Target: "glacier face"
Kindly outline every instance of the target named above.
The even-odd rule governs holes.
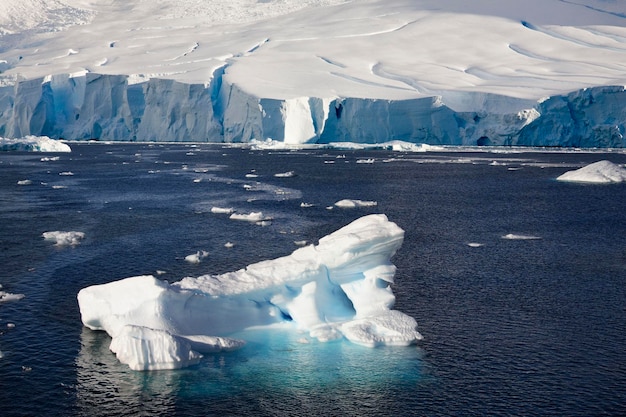
[[[210,83],[190,83],[168,79],[152,78],[138,82],[126,75],[108,75],[91,73],[63,74],[21,81],[0,88],[0,137],[45,136],[70,140],[140,141],[174,142],[179,141],[235,143],[269,139],[290,144],[342,142],[381,143],[394,140],[435,145],[549,146],[619,148],[626,147],[626,93],[623,85],[586,88],[563,95],[556,95],[537,101],[493,94],[456,91],[430,97],[399,99],[320,97],[274,98],[258,97],[228,79],[228,68],[215,72]]]

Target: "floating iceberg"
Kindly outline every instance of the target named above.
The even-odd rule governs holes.
[[[602,160],[591,164],[579,169],[567,172],[558,177],[557,180],[564,181],[590,183],[616,183],[626,181],[626,168],[606,160]]]
[[[0,137],[0,151],[16,151],[39,152],[71,152],[71,148],[66,144],[45,136],[26,136],[19,139],[12,139]]]
[[[83,324],[92,330],[104,330],[112,337],[111,350],[115,352],[119,360],[136,370],[181,368],[197,362],[202,353],[239,348],[245,342],[232,336],[251,327],[269,328],[278,325],[290,326],[295,330],[308,332],[309,337],[323,341],[344,338],[354,343],[372,347],[384,345],[410,345],[423,338],[416,329],[416,321],[408,315],[392,309],[395,297],[390,287],[395,274],[395,266],[389,261],[403,241],[404,231],[382,214],[365,216],[321,239],[318,245],[311,245],[297,249],[291,255],[250,265],[244,269],[224,274],[185,278],[171,285],[152,276],[138,276],[82,289],[77,296]]]

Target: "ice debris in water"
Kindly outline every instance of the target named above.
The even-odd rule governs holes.
[[[364,216],[335,232],[320,239],[318,244],[299,248],[290,255],[253,264],[237,271],[218,275],[206,275],[195,278],[188,277],[171,284],[151,276],[137,276],[82,289],[77,295],[83,324],[92,330],[104,330],[112,337],[111,350],[115,352],[119,360],[135,370],[180,368],[196,363],[203,353],[239,348],[244,342],[231,336],[251,327],[269,330],[276,325],[286,326],[298,332],[307,332],[310,338],[325,341],[344,338],[354,343],[371,347],[386,345],[411,345],[422,338],[412,317],[392,309],[396,299],[389,285],[393,283],[396,267],[389,261],[403,243],[404,231],[382,214]]]
[[[541,239],[541,237],[532,235],[526,235],[509,233],[503,236],[502,235],[502,239],[509,240],[537,240]]]
[[[587,183],[616,183],[626,181],[626,168],[623,167],[607,160],[603,160],[591,164],[579,169],[567,172],[558,177],[557,180],[564,181]]]
[[[335,203],[335,206],[341,208],[347,208],[368,207],[372,207],[377,206],[377,202],[375,201],[367,201],[355,199],[344,199]]]
[[[25,295],[23,294],[13,294],[8,292],[2,291],[2,285],[0,285],[0,303],[2,302],[15,301],[19,300],[25,297]],[[10,322],[9,324],[6,326],[9,326]]]
[[[203,251],[197,251],[196,253],[188,255],[185,257],[185,261],[189,262],[190,263],[197,264],[199,263],[210,254],[206,251],[202,250]]]
[[[85,236],[85,232],[71,231],[51,231],[49,232],[44,232],[42,235],[45,240],[55,242],[55,245],[60,246],[75,246],[79,244],[83,240]]]

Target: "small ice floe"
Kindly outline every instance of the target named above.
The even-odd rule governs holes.
[[[306,246],[308,242],[305,240],[300,240],[298,241],[294,241],[294,244],[297,246],[301,247]]]
[[[185,261],[190,262],[188,263],[197,264],[199,263],[205,258],[210,254],[207,251],[202,250],[190,255],[185,256]]]
[[[476,248],[484,246],[484,244],[475,242],[474,242],[467,243],[467,246],[474,248]]]
[[[255,223],[264,222],[268,222],[272,220],[271,218],[266,216],[261,212],[252,212],[248,214],[240,213],[235,213],[231,214],[229,218],[232,220],[246,221]]]
[[[49,232],[45,232],[41,235],[45,240],[55,242],[55,246],[75,246],[79,244],[85,237],[85,233],[76,231],[51,231]]]
[[[369,159],[359,159],[355,162],[358,164],[372,164],[376,161],[372,158],[367,158]]]
[[[311,203],[301,202],[300,207],[303,208],[309,208],[314,206],[315,205]]]
[[[283,178],[288,178],[293,177],[296,175],[294,171],[286,171],[288,172],[278,173],[274,174],[274,177]]]
[[[54,156],[56,157],[43,157],[39,160],[42,162],[56,161],[60,160],[60,157],[58,156]]]
[[[59,185],[54,185],[53,184],[52,189],[63,189],[67,188],[67,186]]]
[[[231,248],[235,246],[234,243],[233,243],[229,241],[230,242],[226,242],[224,245],[224,247],[229,248]]]
[[[334,204],[336,207],[343,208],[347,208],[368,207],[372,207],[377,206],[377,202],[375,201],[367,201],[355,199],[344,199],[339,201]]]
[[[33,184],[32,180],[26,179],[24,180],[19,180],[17,181],[17,185],[25,186],[27,185],[31,185]]]
[[[65,172],[61,172],[57,175],[62,176],[73,176],[74,174],[73,172],[69,171],[63,171]]]
[[[234,210],[233,208],[229,208],[215,207],[215,206],[211,208],[211,213],[220,214],[231,214],[235,211]]]
[[[198,183],[202,182],[202,179],[201,178],[197,178],[193,180],[194,183]]]
[[[613,183],[617,183],[626,181],[626,168],[606,160],[601,160],[603,161],[596,162],[576,170],[566,172],[557,178],[558,181],[565,181],[585,183],[596,183],[600,184]]]
[[[333,164],[336,162],[332,160],[326,160],[325,159],[324,164]]]
[[[252,173],[248,173],[244,176],[247,178],[258,178],[259,176],[258,174]]]
[[[10,322],[8,323],[7,324],[7,328],[9,329],[13,329],[17,326],[14,323]]]
[[[502,239],[509,240],[537,240],[541,239],[541,237],[532,235],[514,234],[510,233],[505,235],[504,236],[503,234]]]
[[[157,269],[156,274],[160,276],[161,275],[163,275],[167,273],[166,271],[162,270],[158,270]]]
[[[0,285],[0,303],[2,302],[15,301],[19,300],[25,297],[25,295],[23,294],[14,294],[3,291],[2,290],[2,285]],[[8,326],[13,323],[10,323],[6,325]]]

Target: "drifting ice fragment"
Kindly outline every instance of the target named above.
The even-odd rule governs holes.
[[[392,309],[395,299],[390,287],[395,274],[395,266],[389,261],[403,241],[404,231],[381,214],[366,216],[319,240],[319,244],[299,248],[290,255],[250,265],[244,269],[220,275],[206,275],[169,284],[152,276],[139,276],[82,289],[78,294],[82,323],[93,330],[105,330],[112,338],[111,348],[120,360],[134,369],[173,369],[196,363],[202,352],[233,349],[244,343],[228,336],[254,326],[267,328],[280,323],[308,333],[310,338],[326,341],[344,337],[351,342],[373,347],[383,345],[409,345],[421,339],[415,319]]]
[[[375,201],[369,201],[357,200],[345,199],[339,201],[335,203],[335,206],[341,208],[347,208],[366,207],[370,207],[377,206],[377,202]]]
[[[52,231],[50,232],[44,232],[42,235],[45,240],[55,242],[55,246],[75,246],[79,244],[82,239],[84,239],[85,235],[83,232],[71,231],[66,232],[62,231]]]
[[[606,160],[597,162],[593,163],[577,170],[569,171],[558,177],[557,180],[564,181],[590,183],[614,183],[626,181],[626,168]]]
[[[196,253],[188,255],[185,257],[185,261],[189,262],[190,263],[197,264],[201,262],[201,260],[208,256],[209,252],[202,250],[204,251],[197,251]]]
[[[234,210],[233,208],[226,208],[216,207],[212,207],[211,209],[211,213],[222,214],[231,214],[235,211]]]
[[[503,236],[502,235],[502,239],[509,240],[537,240],[541,239],[541,237],[532,235],[525,235],[509,233]]]

